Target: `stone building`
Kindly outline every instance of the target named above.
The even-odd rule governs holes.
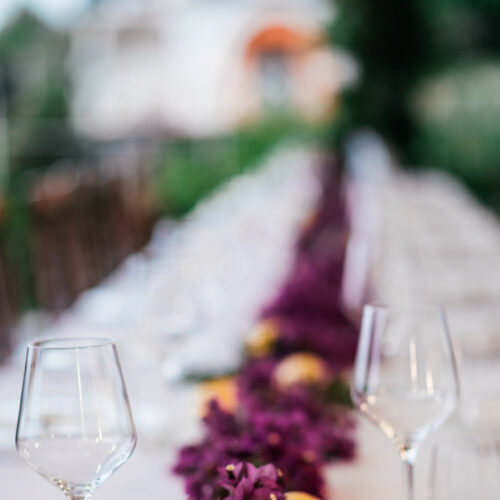
[[[325,42],[324,26],[335,15],[330,3],[322,0],[149,0],[141,2],[105,2],[97,6],[77,28],[73,36],[69,64],[73,87],[72,106],[73,121],[77,130],[90,137],[107,140],[137,135],[169,133],[182,136],[201,137],[228,131],[275,109],[288,108],[311,120],[320,119],[330,111],[337,91],[355,77],[355,68],[349,58],[330,49]]]

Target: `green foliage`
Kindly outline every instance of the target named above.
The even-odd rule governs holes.
[[[4,242],[5,254],[10,266],[15,272],[14,278],[15,280],[16,294],[18,297],[18,308],[23,309],[33,308],[36,304],[34,290],[31,245],[31,228],[29,212],[26,200],[27,196],[24,188],[20,183],[16,182],[16,186],[10,188],[7,199],[8,207],[8,216],[2,228],[2,234]]]
[[[230,135],[202,140],[178,140],[166,145],[162,153],[155,175],[154,183],[161,212],[176,216],[183,216],[194,207],[198,201],[213,191],[216,187],[236,174],[253,169],[262,158],[281,141],[293,139],[312,140],[319,136],[319,129],[306,125],[295,117],[287,115],[275,116]]]
[[[332,46],[344,48],[356,58],[360,66],[361,78],[357,86],[344,94],[341,101],[338,117],[333,129],[338,146],[341,150],[345,139],[354,129],[362,127],[372,127],[380,133],[390,142],[404,150],[412,135],[412,126],[407,107],[407,98],[416,79],[420,77],[425,67],[428,50],[428,24],[420,8],[418,0],[406,0],[402,2],[395,2],[391,0],[339,0],[334,3],[337,8],[337,17],[328,32]]]
[[[325,391],[325,399],[332,404],[336,404],[352,408],[353,404],[351,399],[349,383],[345,380],[341,378],[336,378],[329,384]]]
[[[498,98],[500,86],[500,60],[481,63],[466,63],[455,66],[423,82],[416,91],[413,98],[414,117],[418,128],[412,146],[414,155],[420,163],[443,168],[463,179],[484,201],[500,209],[500,102]]]
[[[182,215],[188,212],[196,203],[199,199],[212,190],[224,180],[237,173],[239,168],[233,143],[230,138],[199,141],[192,141],[186,140],[173,143],[166,147],[161,159],[161,164],[156,173],[155,185],[162,212],[175,215]]]
[[[419,0],[423,12],[429,24],[431,41],[429,57],[433,62],[435,68],[457,62],[461,59],[494,54],[500,50],[500,32],[497,28],[500,24],[500,2],[496,0]]]
[[[67,35],[50,29],[26,11],[0,33],[0,112],[7,114],[9,135],[9,156],[8,160],[9,174],[2,180],[7,184],[2,187],[8,206],[7,217],[2,227],[2,236],[9,265],[15,270],[15,280],[21,308],[35,307],[31,240],[32,230],[28,206],[28,191],[33,179],[31,173],[50,166],[60,159],[80,157],[82,150],[71,129],[68,118],[67,85],[64,67],[61,63],[64,59],[69,44]]]
[[[59,160],[80,158],[83,154],[83,148],[73,132],[68,121],[68,113],[64,77],[53,75],[48,78],[47,85],[40,87],[31,97],[31,105],[28,113],[30,118],[25,119],[16,117],[12,120],[10,137],[11,155],[11,173],[15,175],[29,169],[43,169],[49,167]]]
[[[13,21],[0,32],[0,49],[3,56],[23,51],[40,43],[47,45],[52,45],[59,36],[57,33],[49,29],[44,25],[34,16],[29,11],[24,11]]]
[[[411,108],[411,100],[415,87],[430,75],[442,72],[444,68],[459,64],[465,60],[482,59],[486,56],[497,56],[500,50],[500,2],[496,0],[406,0],[400,3],[389,0],[335,0],[337,15],[329,31],[332,46],[345,48],[357,59],[361,70],[361,80],[357,87],[345,93],[342,98],[339,113],[332,129],[334,139],[341,150],[347,135],[356,128],[371,127],[381,134],[389,143],[395,146],[406,161],[418,161],[419,157],[415,155],[414,140],[417,126]]]
[[[79,156],[81,152],[78,142],[71,129],[68,119],[67,85],[64,67],[60,62],[64,60],[69,44],[67,35],[49,29],[32,15],[25,12],[0,33],[0,57],[4,87],[0,97],[5,99],[7,117],[9,121],[10,173],[15,176],[25,170],[49,166],[59,159]]]

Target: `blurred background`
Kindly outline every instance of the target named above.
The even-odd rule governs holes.
[[[446,170],[461,179],[488,206],[500,211],[500,1],[492,0],[248,0],[3,0],[0,5],[0,348],[5,357],[26,325],[57,317],[86,290],[94,286],[150,241],[157,220],[180,221],[205,197],[235,175],[255,170],[269,153],[279,145],[295,143],[316,145],[333,151],[341,160],[347,155],[352,134],[366,129],[375,132],[398,164],[411,170],[430,167]]]
[[[184,443],[199,419],[193,382],[234,373],[240,365],[244,341],[262,317],[262,307],[276,295],[295,262],[298,236],[326,218],[339,216],[329,204],[316,212],[323,187],[318,171],[330,169],[342,191],[346,219],[332,238],[320,241],[322,256],[341,255],[338,272],[342,275],[341,307],[356,327],[364,302],[379,299],[429,297],[446,305],[464,382],[462,419],[477,435],[500,438],[500,334],[499,323],[500,277],[500,167],[500,0],[0,0],[0,452],[12,453],[26,340],[39,335],[99,335],[117,338],[141,442],[154,447]],[[165,448],[153,456],[137,453],[144,466],[115,483],[115,499],[157,482],[156,494],[164,496]],[[32,482],[20,480],[16,461],[3,460],[0,472],[17,490],[12,496],[33,496]],[[360,484],[358,469],[344,469],[344,483],[336,468],[334,484],[339,496]],[[368,470],[374,479],[389,477],[376,447]],[[367,481],[365,487],[374,492],[380,484]],[[389,489],[380,498],[396,497]]]

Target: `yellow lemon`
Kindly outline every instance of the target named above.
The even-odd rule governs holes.
[[[212,399],[216,399],[221,408],[229,412],[233,412],[235,410],[237,403],[237,390],[234,378],[231,376],[207,381],[200,384],[201,396],[201,414],[206,416],[208,409],[208,405]]]
[[[310,353],[304,352],[290,355],[283,359],[277,366],[273,374],[274,380],[279,387],[284,389],[296,383],[317,383],[324,382],[328,377],[328,369],[326,363],[319,357]]]
[[[319,500],[318,498],[309,494],[301,492],[289,492],[287,493],[286,494],[286,500]]]
[[[269,318],[264,320],[257,324],[248,337],[246,343],[247,350],[250,355],[256,357],[266,356],[271,350],[278,337],[279,333],[278,322],[274,319]]]

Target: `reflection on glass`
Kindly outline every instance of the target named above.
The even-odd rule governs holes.
[[[28,347],[16,438],[16,444],[19,455],[37,472],[60,488],[69,500],[87,500],[95,489],[129,459],[136,445],[136,434],[115,345],[111,340],[86,338],[69,339],[48,340],[31,343]]]
[[[351,390],[354,403],[365,416],[379,427],[385,435],[395,443],[399,450],[401,458],[407,466],[408,478],[408,499],[414,500],[413,470],[419,447],[428,434],[442,424],[450,415],[456,406],[458,397],[458,380],[455,360],[443,312],[440,308],[428,305],[411,305],[398,307],[383,307],[365,306]]]

